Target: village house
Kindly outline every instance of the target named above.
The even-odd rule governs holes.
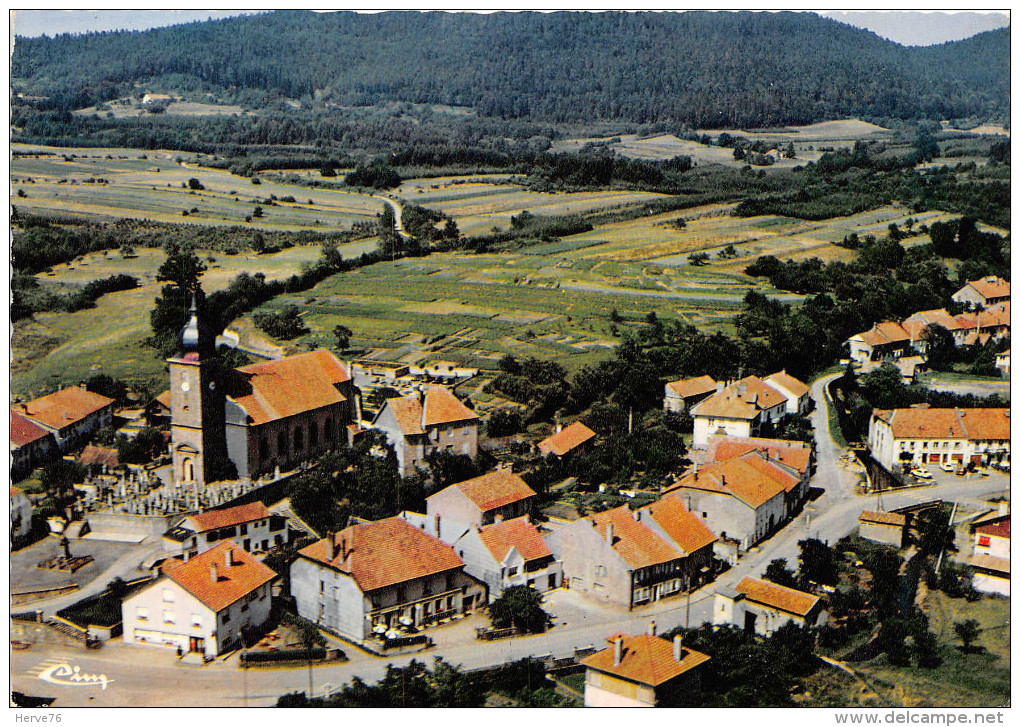
[[[780,421],[788,412],[787,396],[756,376],[748,376],[723,388],[694,406],[691,410],[694,422],[693,446],[700,449],[706,447],[711,436],[726,436],[749,437],[759,434],[763,425]]]
[[[903,513],[863,510],[858,519],[860,537],[867,540],[884,544],[900,549],[906,545],[907,531],[907,517]]]
[[[478,454],[478,416],[464,405],[447,389],[439,387],[427,387],[410,396],[386,400],[372,421],[371,428],[382,431],[395,450],[401,476],[412,476],[417,469],[426,467],[428,458],[433,452],[444,451],[473,458]]]
[[[944,308],[917,312],[904,320],[901,325],[908,333],[915,349],[922,353],[926,353],[927,346],[924,335],[925,330],[931,325],[938,325],[946,329],[953,337],[955,345],[963,345],[968,328],[956,317],[952,316]]]
[[[717,383],[712,377],[706,375],[698,377],[665,383],[665,393],[663,406],[666,411],[681,413],[689,409],[721,388],[721,384]]]
[[[850,359],[858,363],[887,359],[896,359],[903,355],[913,343],[912,335],[898,323],[890,321],[877,323],[869,330],[850,337],[847,342]]]
[[[664,494],[674,494],[720,538],[718,556],[730,562],[783,525],[788,517],[788,493],[794,492],[801,484],[799,478],[785,468],[769,460],[767,454],[754,450],[741,456],[695,469],[664,490]],[[735,544],[735,549],[727,547],[727,542]]]
[[[726,461],[756,451],[768,461],[798,479],[797,485],[787,490],[786,510],[788,515],[792,515],[806,501],[810,488],[810,481],[815,469],[814,452],[809,444],[799,441],[762,438],[714,437],[710,440],[705,460],[708,464]]]
[[[689,512],[678,497],[665,497],[654,504],[632,511],[626,505],[578,520],[554,530],[545,539],[554,556],[563,561],[563,574],[569,581],[569,588],[593,599],[614,603],[631,608],[656,601],[698,586],[711,576],[712,549],[717,537],[700,520]]]
[[[114,400],[96,393],[87,391],[83,385],[79,387],[68,387],[46,396],[13,406],[12,411],[42,429],[52,434],[60,451],[66,453],[82,447],[95,432],[112,424]]]
[[[558,424],[555,433],[537,444],[537,448],[543,456],[553,455],[559,458],[584,452],[593,444],[596,437],[596,433],[581,422],[577,421],[562,429]]]
[[[1000,353],[996,354],[996,359],[995,366],[1000,372],[1003,378],[1010,378],[1010,349],[1007,349]]]
[[[563,580],[562,563],[555,558],[536,527],[526,516],[480,527],[471,527],[451,545],[464,562],[465,573],[487,585],[489,602],[496,600],[505,589],[515,586],[524,586],[532,588],[541,593],[558,588]]]
[[[532,507],[537,494],[526,484],[522,478],[506,466],[487,474],[451,485],[426,498],[427,516],[432,519],[441,519],[466,527],[478,527],[531,514]]]
[[[195,557],[163,563],[161,575],[151,583],[131,593],[122,602],[123,640],[124,644],[140,644],[176,648],[181,653],[196,653],[208,659],[240,646],[243,634],[263,632],[269,622],[271,610],[271,585],[277,574],[232,542],[223,542]]]
[[[973,530],[974,537],[973,554],[968,563],[974,570],[972,584],[975,589],[984,593],[995,594],[1010,597],[1010,516],[1007,514],[978,525]]]
[[[888,470],[900,465],[921,466],[948,462],[959,465],[1009,464],[1010,454],[1010,416],[1008,408],[983,408],[961,409],[935,408],[922,404],[911,407],[891,410],[874,410],[869,425],[868,444],[872,457]]]
[[[168,359],[170,375],[171,447],[175,483],[203,485],[218,473],[206,469],[231,462],[239,478],[250,479],[279,470],[291,469],[332,449],[345,437],[346,425],[358,419],[358,398],[348,367],[324,349],[217,373],[213,334],[200,320],[193,304],[189,320],[178,336],[179,355]]]
[[[732,589],[719,590],[715,595],[715,612],[713,620],[714,625],[733,625],[762,636],[770,636],[777,630],[788,623],[804,628],[824,625],[827,621],[827,615],[820,597],[768,581],[745,577]]]
[[[46,464],[59,456],[56,440],[51,432],[12,410],[10,414],[10,426],[9,430],[11,465],[11,475],[15,480],[20,479],[36,468]]]
[[[1010,282],[996,276],[988,276],[973,281],[969,281],[959,290],[952,295],[952,300],[972,306],[981,306],[985,307],[1010,300]]]
[[[786,415],[806,415],[811,407],[810,387],[782,370],[768,376],[764,379],[765,384],[776,390],[787,399]]]
[[[677,634],[671,642],[656,636],[654,622],[647,633],[635,636],[615,635],[607,639],[611,646],[582,659],[580,664],[586,667],[584,702],[585,707],[654,707],[660,704],[677,705],[689,703],[697,698],[700,690],[700,667],[711,659],[708,655],[683,646],[683,637]]]
[[[31,501],[22,489],[10,485],[10,542],[12,548],[19,547],[28,537],[31,533],[33,525],[33,506]]]
[[[471,613],[475,607],[484,605],[485,586],[465,573],[463,561],[450,546],[399,517],[392,517],[380,521],[354,524],[302,549],[290,567],[291,589],[299,614],[325,628],[359,642],[401,627],[425,628],[452,617]]]
[[[186,553],[192,557],[226,540],[230,540],[249,553],[264,553],[272,548],[286,544],[289,540],[289,528],[285,518],[271,513],[262,502],[247,504],[190,515],[182,519],[163,535],[164,551],[170,553]]]

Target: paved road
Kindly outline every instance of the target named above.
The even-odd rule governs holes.
[[[413,658],[431,660],[434,655],[469,669],[500,664],[530,655],[567,656],[575,647],[602,646],[606,637],[617,632],[642,633],[653,618],[661,632],[684,624],[695,625],[711,619],[712,595],[719,586],[731,586],[746,575],[760,576],[771,559],[782,557],[794,564],[799,552],[797,540],[815,536],[831,542],[854,530],[860,510],[876,507],[877,494],[864,497],[854,494],[858,477],[837,465],[842,450],[828,434],[827,404],[822,389],[835,375],[818,380],[811,388],[817,407],[812,416],[817,442],[817,470],[811,484],[823,491],[793,522],[742,559],[739,564],[690,597],[677,597],[634,611],[612,607],[597,607],[569,591],[555,591],[546,598],[556,625],[546,634],[492,643],[476,642],[472,628],[485,623],[484,616],[475,616],[431,631],[437,647],[421,654],[382,659],[342,646],[351,660],[343,665],[317,666],[311,671],[314,691],[321,694],[327,686],[340,686],[356,675],[371,683],[383,677],[387,664],[403,666]],[[95,653],[36,646],[27,651],[12,653],[12,688],[33,695],[57,696],[56,706],[272,706],[283,693],[308,690],[308,670],[304,668],[239,671],[236,656],[199,668],[179,666],[173,652],[113,642]],[[883,505],[888,509],[936,498],[979,503],[987,496],[1009,487],[1006,478],[995,477],[981,480],[945,480],[929,487],[883,494]],[[54,685],[39,680],[38,673],[63,659],[85,673],[102,673],[114,681],[104,690],[97,686],[79,687]]]

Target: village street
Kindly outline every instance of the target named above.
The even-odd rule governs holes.
[[[383,676],[387,665],[403,666],[415,658],[429,662],[439,656],[466,669],[486,667],[529,656],[569,656],[575,648],[591,646],[601,649],[610,634],[643,632],[654,619],[660,632],[684,625],[694,626],[711,620],[714,591],[721,586],[732,586],[745,576],[760,576],[771,559],[784,558],[795,567],[799,540],[814,536],[831,543],[854,530],[860,510],[876,508],[878,495],[861,496],[854,493],[859,476],[837,464],[843,450],[829,437],[827,403],[822,389],[836,374],[816,381],[811,392],[817,406],[812,416],[817,442],[817,469],[812,486],[823,490],[794,521],[744,556],[738,564],[689,597],[679,596],[628,612],[625,608],[596,605],[567,590],[553,591],[546,599],[547,610],[553,615],[554,626],[545,634],[496,642],[476,641],[473,628],[487,624],[486,617],[478,615],[429,631],[437,645],[425,652],[389,658],[371,656],[348,644],[339,644],[351,661],[308,668],[240,670],[236,653],[200,668],[181,665],[172,651],[123,644],[117,640],[92,653],[39,645],[12,653],[12,689],[32,695],[57,697],[56,706],[272,706],[283,693],[308,690],[310,674],[314,693],[320,694],[343,685],[357,675],[370,684]],[[975,480],[949,479],[930,486],[882,494],[885,510],[935,499],[964,502],[978,507],[984,498],[1008,488],[1008,478],[1000,475]],[[104,674],[112,682],[107,686],[63,686],[38,679],[41,672],[63,662],[87,674]]]

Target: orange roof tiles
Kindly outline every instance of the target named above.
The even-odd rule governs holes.
[[[539,450],[544,454],[552,453],[557,456],[562,456],[596,437],[596,433],[578,420],[542,441],[537,445]]]
[[[12,410],[10,414],[10,432],[9,430],[10,443],[15,446],[24,446],[50,435],[50,432],[37,425],[33,422]]]
[[[230,383],[229,397],[249,414],[253,424],[257,425],[346,401],[346,397],[335,386],[350,380],[346,367],[329,351],[321,349],[278,360],[254,364],[237,369],[237,375]]]
[[[398,517],[392,517],[380,521],[353,525],[334,535],[332,544],[327,536],[299,551],[300,555],[332,567],[351,576],[364,593],[388,586],[462,567],[463,563],[451,547]]]
[[[502,562],[511,549],[515,548],[526,562],[551,556],[551,552],[535,526],[531,523],[527,517],[521,517],[486,526],[480,529],[479,535],[484,545],[498,562]]]
[[[18,413],[46,427],[58,430],[86,418],[86,417],[114,404],[114,400],[78,387],[70,387],[21,405]]]
[[[969,286],[985,299],[1004,297],[1010,296],[1010,282],[996,276],[992,276],[972,281],[968,281],[965,287]]]
[[[763,380],[767,384],[774,383],[791,393],[798,398],[808,395],[810,392],[810,387],[783,370],[768,376]]]
[[[155,398],[155,401],[162,405],[165,408],[169,410],[171,407],[171,393],[168,389],[160,394]]]
[[[1008,518],[992,524],[982,525],[976,528],[975,532],[981,534],[1010,539],[1010,519]]]
[[[889,424],[896,439],[948,439],[1001,440],[1010,439],[1009,408],[985,408],[957,409],[922,407],[909,407],[892,410],[875,410],[872,416]]]
[[[220,611],[264,584],[276,578],[276,573],[232,542],[224,542],[186,561],[172,560],[163,565],[163,574],[186,590],[215,612]],[[230,555],[229,565],[227,558],[228,551]],[[215,580],[212,578],[215,566]]]
[[[872,329],[855,335],[865,342],[872,347],[884,345],[889,345],[909,342],[911,336],[899,323],[888,321],[875,324]]]
[[[92,445],[88,445],[84,449],[79,457],[79,461],[84,465],[97,464],[105,465],[108,467],[115,467],[119,465],[119,454],[117,449],[100,447]]]
[[[685,399],[714,392],[717,386],[716,382],[708,375],[687,379],[683,379],[665,384],[680,398]]]
[[[803,474],[809,469],[812,453],[811,448],[803,442],[760,438],[713,437],[709,442],[706,458],[708,462],[720,462],[735,458],[755,450],[767,454],[769,458],[794,469]]]
[[[405,436],[423,435],[427,427],[477,420],[478,416],[464,405],[449,390],[439,387],[429,387],[421,398],[417,395],[385,400],[385,406],[391,410],[398,425]]]
[[[711,658],[707,655],[689,648],[683,648],[680,662],[674,658],[673,644],[664,639],[646,634],[635,636],[623,636],[621,664],[614,664],[614,647],[602,650],[581,660],[582,665],[629,680],[655,687],[663,684],[706,662]]]
[[[804,617],[813,609],[820,599],[808,593],[776,584],[768,581],[745,577],[736,587],[736,591],[743,594],[746,599],[799,616]]]
[[[718,538],[698,517],[689,512],[678,495],[664,497],[658,501],[644,508],[664,532],[688,555],[716,542]]]
[[[270,512],[261,501],[228,508],[208,511],[194,515],[189,518],[197,528],[196,532],[204,532],[219,528],[228,527],[270,517]]]
[[[520,476],[507,469],[500,469],[472,479],[450,485],[448,489],[456,488],[461,492],[483,513],[515,502],[536,496],[536,494]]]
[[[858,519],[861,522],[867,522],[877,524],[903,527],[906,523],[906,517],[903,513],[882,512],[867,510],[863,510]]]
[[[781,393],[756,376],[748,376],[730,385],[696,405],[692,410],[694,416],[739,419],[753,419],[760,411],[770,409],[786,402],[786,397]]]
[[[686,555],[661,537],[647,525],[635,519],[635,514],[624,505],[617,508],[588,516],[601,537],[606,538],[609,524],[613,525],[613,538],[612,547],[630,568],[635,569],[664,563],[681,558]]]
[[[689,474],[663,492],[668,493],[684,488],[729,495],[756,509],[778,495],[792,489],[799,481],[788,473],[764,460],[757,452],[751,452],[741,457],[706,466],[696,473]]]

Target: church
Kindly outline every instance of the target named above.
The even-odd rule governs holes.
[[[189,320],[178,337],[179,353],[169,359],[170,383],[171,442],[174,483],[182,485],[203,485],[218,479],[238,478],[252,479],[277,470],[288,470],[331,449],[345,437],[347,425],[358,420],[358,397],[349,366],[324,349],[234,369],[222,369],[214,353],[214,335],[199,320],[198,312],[192,303]]]

